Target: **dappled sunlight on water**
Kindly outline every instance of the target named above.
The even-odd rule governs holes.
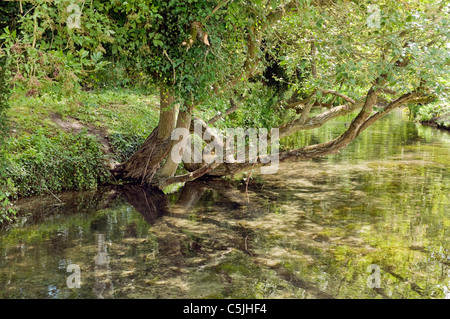
[[[449,227],[450,223],[450,138],[448,133],[418,126],[403,119],[401,113],[395,113],[372,127],[341,153],[317,160],[283,163],[276,175],[254,176],[247,188],[244,181],[215,180],[190,182],[176,192],[165,195],[157,191],[134,186],[102,189],[98,191],[58,194],[63,203],[59,203],[54,197],[27,199],[18,203],[21,217],[18,224],[0,233],[0,297],[5,298],[313,298],[442,298],[449,297],[450,277]],[[292,147],[338,133],[345,119],[333,123],[326,131],[307,132],[285,143]],[[67,288],[67,266],[71,264],[79,265],[81,272],[81,288]],[[380,287],[370,287],[370,264],[379,266]]]

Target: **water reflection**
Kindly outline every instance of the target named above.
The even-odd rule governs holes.
[[[167,195],[158,190],[136,186],[106,188],[98,191],[58,195],[65,204],[56,206],[53,197],[39,198],[39,203],[25,202],[20,224],[0,233],[0,297],[6,298],[235,298],[449,298],[449,187],[450,183],[448,135],[419,129],[412,123],[402,121],[397,114],[374,127],[371,141],[364,134],[352,147],[327,158],[304,162],[292,162],[281,165],[278,174],[256,177],[249,184],[247,194],[245,183],[215,179],[190,182],[176,192]],[[65,266],[72,263],[80,265],[82,280],[81,289],[67,289]],[[367,267],[373,264],[380,266],[381,288],[369,288]]]
[[[93,293],[100,299],[111,298],[114,294],[113,283],[111,275],[110,258],[107,252],[107,245],[105,242],[104,234],[97,234],[97,239],[98,253],[95,258],[95,266],[94,270],[95,284],[93,289]]]

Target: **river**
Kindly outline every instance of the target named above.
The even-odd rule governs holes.
[[[96,191],[70,192],[21,200],[15,204],[20,208],[18,223],[0,231],[0,298],[321,298],[450,298],[450,254],[449,249],[450,227],[450,134],[411,122],[399,109],[369,128],[350,145],[338,154],[309,161],[282,163],[277,174],[259,176],[254,173],[248,185],[242,179],[233,181],[217,180],[191,182],[166,194],[136,186],[104,187]],[[331,123],[324,129],[300,133],[284,140],[283,144],[292,148],[322,141],[337,136],[351,119],[345,117]],[[72,287],[78,274],[80,288]]]

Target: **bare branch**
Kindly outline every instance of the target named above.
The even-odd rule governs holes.
[[[307,146],[302,148],[281,153],[278,157],[280,161],[290,158],[305,159],[309,159],[334,153],[338,152],[342,148],[346,146],[358,136],[359,129],[369,117],[372,110],[377,101],[378,91],[372,88],[371,88],[366,97],[365,101],[361,102],[362,107],[358,115],[354,119],[346,131],[338,137],[330,141],[324,143]],[[245,163],[241,164],[235,164],[227,165],[225,170],[223,166],[218,168],[218,171],[213,173],[220,175],[234,174],[240,171],[247,169],[254,164],[251,163]],[[267,156],[257,157],[260,162],[262,158],[267,158],[272,159],[272,155],[265,155]],[[298,130],[298,126],[301,126],[299,119],[297,123],[298,124],[294,132]],[[360,105],[360,103],[356,103],[351,106]],[[283,134],[288,134],[285,130]],[[281,131],[279,137],[282,137]]]
[[[235,112],[239,108],[239,104],[235,104],[237,103],[232,99],[234,98],[230,98],[230,101],[231,107],[226,110],[223,114],[221,113],[218,114],[212,118],[208,121],[208,125],[212,125],[216,122],[221,119],[223,119],[227,116]]]
[[[339,150],[345,147],[363,132],[368,127],[396,108],[400,107],[417,97],[417,93],[415,92],[408,93],[391,102],[383,109],[370,116],[370,112],[367,112],[372,109],[376,102],[376,93],[372,91],[372,94],[368,94],[368,96],[361,111],[346,131],[338,137],[331,141],[324,143],[306,146],[300,149],[283,152],[279,154],[279,160],[284,161],[290,159],[309,159],[339,152]],[[243,164],[232,164],[227,166],[227,172],[220,167],[221,171],[217,171],[223,174],[229,172],[234,174],[254,166],[250,163],[245,163]],[[266,155],[270,160],[264,162],[271,162],[271,155]],[[258,157],[258,160],[261,161],[262,157]],[[260,162],[257,166],[261,166]]]
[[[211,16],[215,14],[215,12],[227,4],[230,0],[226,0],[218,4],[208,16],[204,19],[203,23],[205,23]]]
[[[280,138],[286,137],[300,130],[308,130],[320,127],[327,122],[337,117],[346,115],[350,113],[363,106],[363,101],[359,101],[354,104],[346,104],[334,107],[316,116],[309,118],[305,123],[301,123],[299,119],[294,120],[279,127],[280,131]]]
[[[315,100],[313,99],[312,98],[304,108],[302,111],[301,115],[299,119],[299,124],[301,125],[305,123],[307,118],[309,117],[309,114],[314,104]]]
[[[351,98],[345,95],[335,91],[331,90],[321,90],[321,92],[325,95],[330,94],[334,95],[338,97],[340,97],[346,101],[351,103],[354,104],[355,104],[355,101]]]
[[[391,95],[396,95],[397,93],[397,92],[391,89],[387,88],[382,88],[381,87],[380,92]]]
[[[159,185],[161,188],[173,184],[177,183],[181,183],[195,180],[204,175],[215,168],[221,164],[213,161],[212,163],[204,165],[198,169],[194,171],[187,174],[175,176],[164,180],[159,180]]]
[[[412,101],[418,97],[418,93],[416,92],[410,92],[389,103],[384,109],[374,114],[363,123],[360,128],[358,132],[358,135],[369,126],[381,118],[394,109],[411,102]]]

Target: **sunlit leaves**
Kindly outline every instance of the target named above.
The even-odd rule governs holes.
[[[401,2],[379,1],[380,24],[379,28],[370,28],[367,23],[369,14],[367,1],[340,1],[332,5],[310,8],[289,16],[277,26],[278,37],[293,42],[290,49],[293,59],[288,60],[301,67],[309,53],[308,43],[313,40],[317,49],[316,59],[321,81],[309,79],[313,83],[327,87],[334,87],[341,85],[358,88],[361,93],[365,92],[381,74],[385,74],[388,85],[393,85],[401,92],[418,86],[421,80],[426,80],[427,86],[438,89],[442,73],[448,72],[449,49],[442,46],[448,39],[448,13],[443,9],[444,1],[428,2],[411,0]]]
[[[2,36],[3,43],[12,42],[14,31],[23,43],[36,43],[35,48],[68,52],[82,60],[81,49],[88,51],[90,55],[102,52],[102,58],[124,65],[130,74],[145,74],[156,84],[170,85],[180,99],[204,100],[211,91],[204,88],[219,83],[223,85],[235,77],[247,80],[241,73],[247,62],[255,63],[255,75],[262,72],[267,64],[263,59],[266,52],[277,57],[287,74],[293,76],[300,70],[304,75],[301,85],[288,80],[290,89],[300,89],[305,93],[319,88],[344,90],[349,95],[362,95],[381,74],[386,77],[387,83],[401,93],[417,86],[423,80],[431,90],[444,91],[442,80],[448,72],[449,13],[444,1],[422,1],[416,0],[394,1],[337,1],[326,3],[302,0],[283,1],[279,0],[265,1],[188,0],[172,1],[155,0],[97,1],[83,7],[80,29],[66,29],[67,12],[63,10],[66,2],[59,0],[49,3],[43,0],[32,0],[34,8],[20,19],[20,28]],[[371,25],[369,4],[375,5],[379,24]],[[249,39],[254,39],[257,48],[255,57],[248,59]],[[309,74],[313,60],[317,70],[317,78]],[[313,59],[310,52],[313,42],[317,51]],[[196,24],[203,33],[192,32]],[[260,50],[263,42],[267,51]],[[296,5],[285,10],[292,2]]]

